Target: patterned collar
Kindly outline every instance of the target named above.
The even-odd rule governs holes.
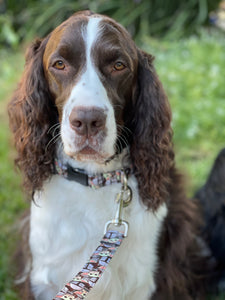
[[[87,174],[83,169],[75,168],[71,167],[69,164],[65,165],[63,165],[61,161],[55,159],[55,174],[58,174],[71,181],[75,181],[85,186],[88,186],[94,189],[96,189],[116,183],[121,183],[123,184],[124,179],[124,175],[128,176],[131,172],[131,168],[127,167],[122,169],[104,173],[94,174]]]

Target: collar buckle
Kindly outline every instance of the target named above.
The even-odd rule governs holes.
[[[74,169],[70,166],[67,166],[67,179],[73,181],[75,181],[85,186],[88,186],[89,184],[89,178],[87,174],[81,169]]]

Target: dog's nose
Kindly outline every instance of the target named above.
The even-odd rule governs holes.
[[[75,107],[72,111],[69,117],[70,125],[73,130],[79,135],[93,136],[105,129],[106,121],[106,115],[103,109],[99,108],[91,107]]]

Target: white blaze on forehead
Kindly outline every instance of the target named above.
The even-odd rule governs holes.
[[[69,117],[73,109],[78,106],[87,107],[95,107],[104,109],[107,115],[106,122],[106,136],[102,145],[102,152],[108,153],[110,155],[114,155],[114,145],[116,140],[117,134],[116,124],[113,106],[112,105],[108,97],[107,92],[99,77],[100,71],[97,66],[92,55],[92,51],[101,33],[100,23],[102,18],[91,17],[88,22],[87,25],[82,28],[82,35],[85,45],[85,50],[86,62],[79,79],[73,88],[63,110],[63,114],[61,131],[65,152],[72,152],[76,151],[76,146],[74,146],[74,140],[79,138],[71,128],[69,121]]]
[[[104,108],[110,104],[108,98],[107,93],[99,77],[97,68],[93,60],[92,54],[92,50],[101,32],[100,23],[102,19],[100,18],[90,18],[86,26],[82,29],[82,34],[85,44],[86,63],[84,67],[83,73],[71,93],[71,97],[69,97],[73,99],[75,105],[88,106],[98,106]]]
[[[84,36],[84,37],[86,44],[86,53],[87,65],[91,64],[91,50],[93,45],[96,41],[100,33],[100,29],[99,24],[101,20],[101,18],[90,18],[86,30],[86,36]]]

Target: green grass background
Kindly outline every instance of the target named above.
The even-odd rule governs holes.
[[[176,152],[176,158],[178,166],[182,172],[186,174],[188,179],[188,192],[189,196],[193,195],[194,191],[204,183],[213,161],[219,150],[225,147],[225,46],[224,33],[214,30],[210,32],[202,31],[199,37],[192,37],[178,41],[159,41],[143,36],[139,42],[140,47],[156,56],[155,65],[160,78],[169,97],[173,113],[174,144]],[[15,173],[13,162],[14,153],[9,133],[6,106],[21,74],[24,62],[24,50],[16,53],[5,50],[0,50],[0,140],[0,260],[0,300],[14,300],[18,298],[12,287],[13,283],[11,272],[13,268],[11,257],[16,245],[16,235],[17,221],[29,204],[25,201],[20,188],[20,176]],[[211,298],[217,300],[225,299],[225,295]]]

